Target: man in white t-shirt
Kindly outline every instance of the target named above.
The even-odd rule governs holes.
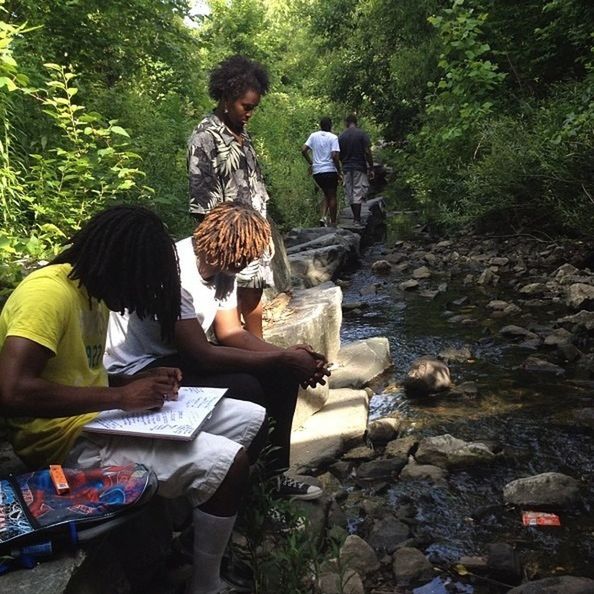
[[[241,325],[237,307],[235,274],[247,264],[260,257],[270,240],[270,228],[266,220],[249,205],[229,202],[220,204],[208,213],[193,235],[177,243],[182,291],[181,315],[175,326],[174,342],[163,340],[157,321],[132,315],[111,314],[104,362],[110,372],[132,374],[157,366],[174,364],[182,370],[182,385],[228,387],[227,397],[258,403],[265,407],[275,423],[269,439],[275,448],[268,466],[271,474],[278,475],[277,490],[279,496],[295,499],[315,499],[322,495],[321,489],[288,478],[281,472],[289,466],[290,434],[299,384],[312,386],[325,383],[324,376],[329,375],[326,358],[303,344],[283,349],[266,342],[245,330]],[[206,337],[212,330],[219,344],[211,344]]]
[[[302,154],[309,165],[309,173],[323,192],[324,198],[321,208],[321,215],[320,224],[324,227],[328,216],[331,226],[336,226],[337,210],[337,189],[341,173],[339,154],[340,150],[337,136],[331,132],[332,123],[330,118],[324,116],[320,121],[320,130],[313,133],[309,136],[302,148]]]

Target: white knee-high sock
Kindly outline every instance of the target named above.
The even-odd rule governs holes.
[[[206,513],[198,508],[193,509],[193,519],[194,540],[193,549],[193,567],[192,578],[188,586],[187,594],[214,594],[218,592],[221,586],[219,575],[221,562],[223,554],[231,535],[236,518],[236,515],[225,517],[214,516]]]

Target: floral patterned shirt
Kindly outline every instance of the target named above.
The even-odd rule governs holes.
[[[267,202],[269,198],[252,143],[247,133],[242,133],[243,144],[239,143],[222,121],[213,112],[202,120],[194,130],[189,140],[187,154],[189,185],[189,209],[191,214],[205,214],[220,202],[237,201],[250,204],[266,218]]]

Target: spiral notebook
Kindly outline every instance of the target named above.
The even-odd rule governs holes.
[[[179,389],[178,400],[174,401],[166,401],[162,408],[156,411],[145,411],[129,412],[118,410],[101,411],[96,418],[84,426],[84,431],[90,432],[189,441],[195,438],[204,423],[212,414],[217,404],[227,390],[223,388],[195,387],[183,387]]]

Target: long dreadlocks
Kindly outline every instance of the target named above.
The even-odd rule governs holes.
[[[72,270],[69,276],[85,287],[90,297],[102,300],[112,309],[137,313],[140,318],[154,316],[159,320],[164,338],[172,338],[175,323],[180,313],[181,292],[177,254],[175,246],[162,222],[156,214],[144,207],[119,205],[105,210],[97,214],[73,237],[69,246],[53,260],[52,264],[71,263]]]
[[[247,204],[235,202],[226,202],[218,205],[208,213],[193,234],[193,244],[196,255],[200,252],[204,254],[208,263],[219,267],[223,270],[240,270],[261,256],[270,242],[271,234],[268,222],[253,208]]]

